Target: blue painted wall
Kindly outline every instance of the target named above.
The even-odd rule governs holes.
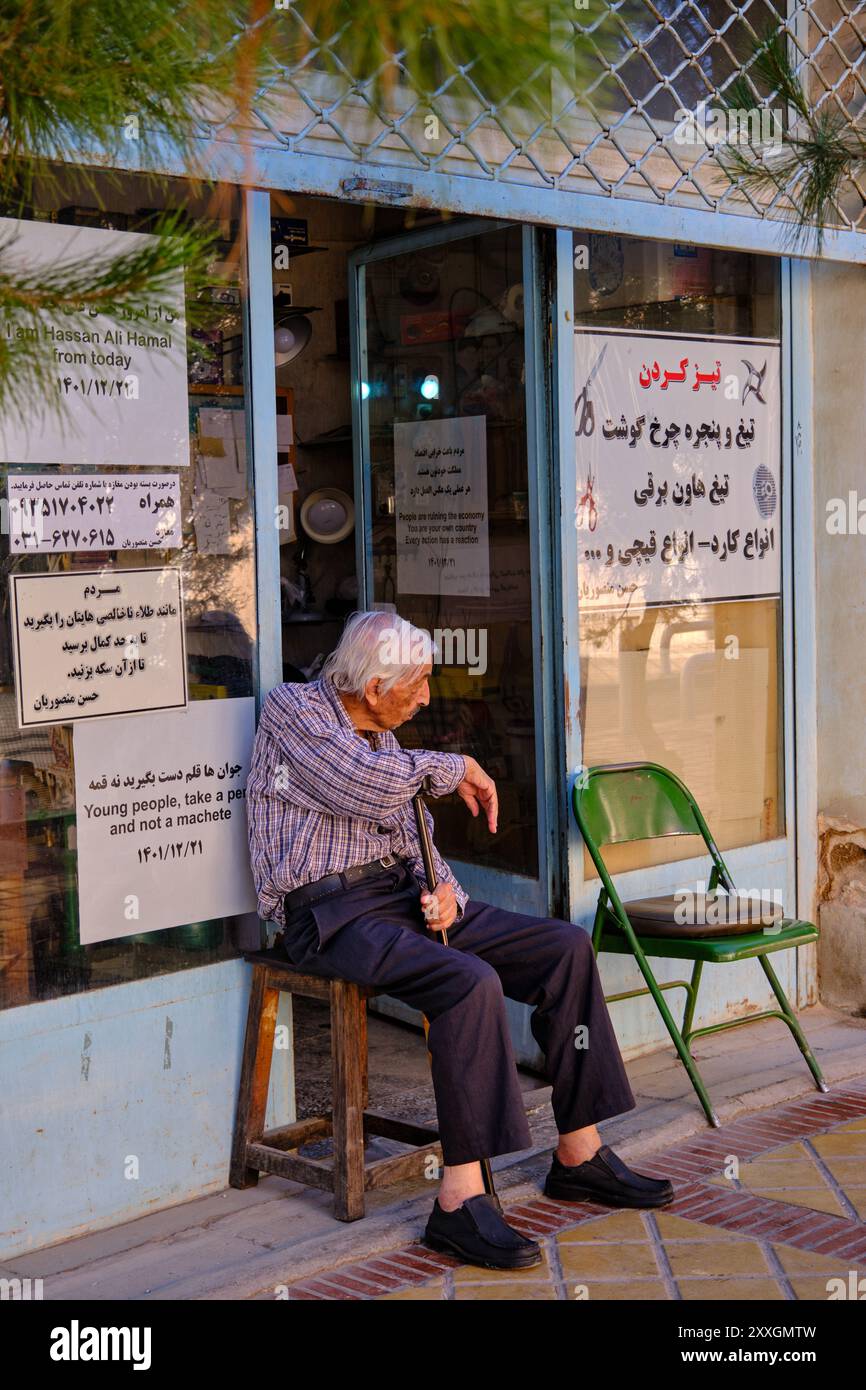
[[[3,1098],[0,1131],[0,1260],[134,1218],[226,1187],[251,968],[239,959],[4,1011],[0,1016],[0,1070]],[[288,1122],[295,1117],[290,1047],[275,1050],[267,1125]],[[290,1021],[288,997],[282,996],[279,1023]],[[126,1176],[130,1155],[138,1159],[138,1178]]]

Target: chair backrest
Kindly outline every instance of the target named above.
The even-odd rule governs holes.
[[[576,780],[573,791],[573,806],[576,819],[590,851],[602,845],[674,835],[700,834],[708,846],[712,846],[712,839],[702,815],[690,792],[674,774],[657,764],[638,762],[595,766],[587,769],[583,778]]]

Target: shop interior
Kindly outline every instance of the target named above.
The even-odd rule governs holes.
[[[465,631],[466,649],[441,652],[431,685],[431,704],[399,732],[406,746],[471,750],[500,784],[500,830],[495,838],[469,819],[456,797],[435,806],[438,842],[445,855],[532,878],[538,874],[534,702],[521,231],[516,227],[405,250],[368,264],[364,278],[366,454],[371,512],[367,539],[374,606],[389,607],[430,632]],[[347,266],[351,250],[412,224],[417,232],[441,219],[376,211],[374,233],[365,235],[365,214],[355,207],[295,198],[285,219],[276,196],[271,201],[278,248],[274,273],[277,400],[292,416],[290,452],[280,455],[280,498],[287,526],[281,530],[281,604],[284,680],[310,679],[337,641],[346,614],[358,606],[356,504],[353,489]],[[450,419],[471,417],[482,425],[485,571],[476,584],[463,557],[463,572],[453,585],[426,577],[411,560],[403,514],[411,505],[400,493],[407,471],[397,458],[398,431],[427,420],[435,430]],[[301,220],[300,244],[291,251],[292,217]]]
[[[440,222],[438,214],[419,219],[416,214],[274,193],[272,201],[275,372],[278,418],[278,493],[280,505],[280,604],[282,631],[283,677],[285,681],[312,680],[339,637],[346,615],[358,607],[349,330],[349,254],[358,247],[416,226]]]

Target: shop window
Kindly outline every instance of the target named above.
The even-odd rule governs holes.
[[[580,715],[584,764],[653,761],[674,771],[693,791],[723,851],[784,835],[781,564],[782,510],[779,264],[770,257],[578,232],[574,234],[575,353],[575,442],[579,496],[569,501],[577,531],[580,641]],[[700,853],[698,843],[679,838],[612,847],[612,867],[618,871]]]
[[[137,399],[127,432],[106,446],[97,406],[86,434],[95,451],[54,445],[31,454],[23,444],[3,448],[3,494],[11,498],[16,479],[35,478],[54,506],[62,479],[94,485],[96,475],[110,475],[112,505],[103,511],[107,494],[88,493],[88,526],[64,524],[54,541],[39,550],[5,526],[0,541],[0,839],[0,1007],[18,1005],[209,963],[235,955],[239,931],[259,935],[255,911],[196,914],[165,927],[172,903],[137,914],[138,877],[121,866],[159,861],[168,869],[179,855],[190,856],[186,880],[203,904],[212,867],[203,819],[167,832],[158,804],[172,793],[188,821],[187,794],[212,809],[232,777],[230,763],[200,758],[194,741],[169,772],[160,763],[159,714],[98,719],[80,736],[81,724],[46,721],[21,727],[16,700],[12,580],[42,575],[62,611],[70,591],[57,581],[94,571],[105,591],[136,573],[144,594],[182,592],[183,627],[173,634],[172,663],[161,674],[175,706],[185,661],[187,712],[213,710],[224,701],[253,702],[256,674],[255,551],[252,464],[248,451],[240,202],[236,190],[196,194],[179,183],[154,187],[134,177],[76,179],[72,171],[58,171],[16,228],[21,255],[33,254],[37,238],[62,237],[76,227],[101,233],[149,232],[160,208],[182,208],[218,233],[212,283],[196,293],[200,315],[186,336],[186,354],[160,378],[156,355],[147,357],[149,400]],[[58,364],[71,392],[133,392],[135,370],[125,358],[126,331],[165,336],[178,329],[143,313],[137,322],[126,321],[115,341],[64,343]],[[145,421],[144,436],[170,408],[184,418],[182,455],[149,454],[132,421]],[[118,832],[101,858],[78,853],[98,814]],[[96,627],[81,628],[90,647],[71,671],[72,688],[83,690],[96,668]],[[172,523],[155,538],[148,529],[160,495],[171,502]],[[92,793],[81,797],[83,748],[93,763]],[[152,788],[139,770],[144,739],[153,758]],[[100,774],[116,786],[116,793],[99,792]],[[134,487],[133,517],[120,494]],[[131,669],[143,648],[122,655]],[[68,255],[80,254],[84,243],[69,243]]]

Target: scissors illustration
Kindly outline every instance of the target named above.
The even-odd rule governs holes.
[[[587,476],[586,490],[579,500],[577,507],[576,525],[578,529],[584,525],[584,509],[586,509],[589,530],[594,531],[597,525],[598,511],[593,493],[595,477],[589,472]]]
[[[575,432],[577,436],[591,436],[594,432],[595,424],[594,407],[588,393],[589,387],[601,366],[607,350],[608,344],[604,344],[598,356],[575,403],[575,417],[580,413]]]

